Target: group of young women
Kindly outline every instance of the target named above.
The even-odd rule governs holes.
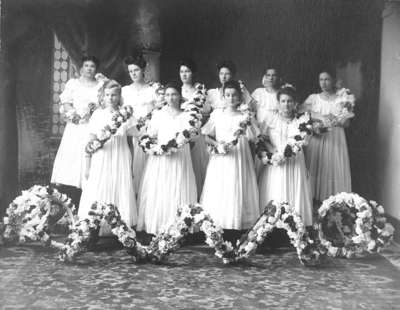
[[[313,198],[321,201],[338,192],[351,191],[350,168],[344,128],[348,123],[337,124],[324,133],[310,138],[308,146],[302,151],[277,165],[265,164],[255,156],[252,144],[260,135],[268,137],[268,148],[271,153],[283,151],[292,133],[299,125],[298,111],[308,111],[315,120],[331,119],[336,108],[335,82],[333,73],[324,71],[319,74],[320,93],[310,95],[302,105],[297,104],[296,90],[291,86],[281,87],[279,73],[272,67],[267,68],[262,78],[262,86],[250,94],[243,84],[234,80],[236,72],[235,65],[230,61],[221,62],[218,66],[220,87],[207,90],[207,99],[201,108],[202,124],[199,134],[172,154],[146,154],[139,144],[139,139],[145,134],[156,138],[159,143],[166,143],[186,127],[188,114],[183,108],[185,102],[192,100],[196,93],[194,78],[197,69],[191,60],[182,61],[177,72],[180,76],[181,83],[166,83],[163,105],[158,101],[153,87],[146,83],[144,73],[147,62],[140,57],[129,57],[124,61],[133,83],[124,87],[110,79],[103,84],[94,78],[100,62],[94,57],[83,58],[80,78],[68,81],[60,97],[62,113],[73,110],[81,116],[78,121],[67,123],[54,164],[51,183],[68,185],[83,189],[78,214],[82,218],[87,217],[92,203],[96,201],[116,204],[124,221],[139,231],[155,234],[174,220],[179,205],[199,202],[219,226],[228,230],[243,230],[251,227],[270,200],[285,201],[292,205],[302,217],[305,225],[312,225]],[[91,155],[85,152],[85,147],[89,140],[111,120],[113,114],[121,106],[132,106],[134,116],[124,122],[101,149]],[[151,117],[147,124],[138,130],[137,121],[151,113]],[[242,107],[244,103],[253,113],[244,112]],[[218,150],[211,153],[208,149]],[[91,113],[94,104],[96,109]]]

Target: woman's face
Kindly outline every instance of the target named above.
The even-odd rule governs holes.
[[[180,106],[180,102],[181,96],[177,89],[170,87],[165,90],[165,100],[167,104],[168,105],[172,107],[178,107]]]
[[[278,75],[276,69],[268,69],[265,74],[263,78],[263,83],[264,87],[271,87],[275,88],[277,85],[278,79]]]
[[[293,97],[289,95],[285,94],[281,94],[279,98],[279,103],[278,110],[279,108],[279,113],[284,116],[289,117],[292,115],[295,110],[296,106],[296,104]]]
[[[81,72],[83,76],[90,78],[94,78],[97,69],[96,65],[93,61],[89,60],[88,61],[84,61],[82,65]]]
[[[322,91],[328,92],[332,92],[334,87],[334,80],[330,74],[326,72],[322,72],[319,76],[319,84]]]
[[[234,88],[226,88],[224,91],[224,99],[226,107],[232,107],[236,108],[240,103],[240,95],[236,89]]]
[[[110,89],[105,89],[104,92],[104,103],[106,107],[116,108],[119,104],[120,100],[120,93],[118,89],[116,88],[112,88]]]
[[[183,84],[192,84],[192,80],[193,74],[191,70],[191,69],[186,66],[182,65],[181,67],[180,65],[180,78]]]
[[[129,64],[127,68],[131,79],[134,83],[137,82],[142,82],[144,78],[144,70],[135,64]]]
[[[219,78],[221,85],[225,85],[224,84],[232,79],[232,75],[231,71],[227,68],[224,67],[219,70]]]

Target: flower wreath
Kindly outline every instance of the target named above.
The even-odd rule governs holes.
[[[260,136],[256,145],[256,152],[258,156],[264,165],[275,165],[275,166],[283,164],[287,160],[296,156],[302,149],[307,143],[307,137],[312,135],[313,129],[313,123],[309,113],[305,113],[297,117],[299,124],[295,130],[291,134],[289,138],[286,146],[281,151],[277,151],[273,153],[269,151],[267,146],[268,138],[264,136]]]
[[[326,251],[321,245],[318,239],[318,235],[312,227],[305,228],[301,217],[286,203],[280,203],[272,201],[265,207],[263,212],[252,228],[248,230],[248,232],[242,236],[241,241],[235,250],[235,260],[240,261],[247,258],[254,253],[258,246],[262,244],[267,236],[271,233],[274,228],[280,228],[285,229],[290,239],[291,243],[295,248],[301,263],[307,266],[312,266],[319,265],[325,256]]]
[[[170,155],[176,152],[186,144],[190,142],[192,138],[198,135],[201,125],[202,115],[198,106],[194,103],[187,103],[184,108],[184,113],[188,114],[189,118],[185,127],[182,131],[176,133],[174,138],[170,140],[165,144],[159,144],[157,137],[144,134],[139,138],[139,144],[145,153],[152,155]],[[151,119],[153,113],[151,113],[141,120],[140,125],[142,128],[143,126],[147,127],[148,123]]]
[[[130,119],[133,113],[132,107],[128,106],[121,106],[118,111],[113,112],[110,124],[107,125],[96,134],[87,144],[85,150],[87,154],[92,154],[101,149],[104,145],[112,136],[112,135],[116,133],[119,127],[129,119]]]
[[[70,199],[64,194],[59,193],[56,189],[46,186],[35,185],[27,190],[22,191],[22,194],[14,199],[10,204],[6,211],[7,216],[4,218],[1,231],[4,242],[9,244],[18,243],[24,243],[28,241],[38,241],[46,245],[52,245],[52,241],[49,234],[50,227],[56,223],[62,218],[67,215],[69,220],[73,220],[74,207]]]
[[[354,193],[340,193],[330,197],[324,201],[318,211],[319,215],[318,221],[319,225],[319,232],[321,243],[328,249],[328,255],[335,257],[345,257],[349,258],[358,255],[364,254],[365,252],[374,253],[378,252],[390,242],[393,238],[394,229],[392,225],[386,222],[384,215],[384,209],[374,201],[368,201]]]
[[[242,120],[239,122],[237,130],[233,133],[233,140],[226,142],[218,142],[218,145],[207,144],[207,148],[209,153],[215,155],[224,155],[230,153],[233,149],[238,143],[241,136],[245,134],[247,128],[251,123],[252,115],[249,108],[246,104],[242,104],[239,108],[243,115]]]

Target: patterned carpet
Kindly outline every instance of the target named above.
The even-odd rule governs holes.
[[[132,263],[124,251],[114,247],[104,246],[81,256],[76,264],[66,264],[56,261],[54,251],[34,246],[0,248],[0,309],[258,309],[400,309],[400,249],[394,246],[383,255],[376,255],[361,259],[349,260],[329,260],[326,266],[318,268],[305,268],[300,264],[293,250],[279,250],[273,253],[253,256],[246,264],[234,266],[225,266],[213,255],[212,251],[204,246],[187,246],[172,255],[164,265],[144,264],[137,265]]]

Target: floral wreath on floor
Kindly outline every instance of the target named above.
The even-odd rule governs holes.
[[[268,150],[268,145],[269,141],[268,137],[260,136],[256,145],[256,151],[257,155],[261,161],[265,165],[275,165],[275,166],[283,164],[289,159],[295,157],[302,150],[303,146],[307,145],[307,138],[311,136],[313,131],[313,123],[309,113],[305,113],[297,116],[296,117],[298,121],[298,126],[291,126],[293,127],[290,132],[290,134],[287,145],[281,150],[273,153]]]
[[[240,138],[246,133],[247,127],[251,124],[252,114],[247,104],[240,104],[239,109],[242,113],[242,120],[239,122],[238,127],[235,131],[233,135],[234,138],[228,142],[218,142],[218,145],[207,144],[207,148],[209,153],[213,155],[224,155],[230,153],[238,143]]]
[[[175,134],[175,137],[164,144],[159,144],[156,136],[151,136],[146,133],[140,136],[139,141],[139,145],[143,150],[146,153],[150,155],[170,155],[176,152],[192,140],[192,138],[198,135],[202,124],[202,115],[200,109],[199,102],[196,99],[186,102],[183,108],[184,113],[186,113],[188,117],[187,123],[183,130]],[[140,120],[140,128],[144,127],[147,128],[148,124],[151,119],[153,114],[149,113],[146,117]]]
[[[262,244],[267,236],[276,228],[285,229],[290,239],[291,244],[295,247],[301,263],[307,266],[315,266],[321,264],[326,255],[326,250],[320,243],[318,239],[318,235],[313,227],[305,227],[301,218],[289,204],[285,203],[279,203],[275,201],[271,201],[264,209],[264,211],[255,224],[247,233],[242,236],[240,242],[235,250],[235,260],[239,261],[247,258],[256,251],[257,247]]]
[[[319,215],[318,221],[319,225],[319,235],[322,245],[327,248],[328,255],[334,257],[345,257],[350,258],[354,256],[359,256],[367,252],[372,253],[379,253],[393,238],[394,229],[392,225],[387,222],[384,216],[384,209],[374,201],[368,201],[354,193],[340,193],[330,197],[324,201],[318,211]]]
[[[20,244],[29,241],[38,241],[47,246],[51,245],[55,242],[50,239],[49,231],[52,226],[64,217],[69,222],[73,222],[73,217],[74,207],[70,199],[64,194],[62,194],[55,189],[48,186],[35,185],[27,190],[22,191],[22,194],[14,199],[10,204],[6,211],[7,216],[4,217],[4,221],[1,225],[1,229],[0,242],[2,237],[4,243],[9,244],[19,243]]]

